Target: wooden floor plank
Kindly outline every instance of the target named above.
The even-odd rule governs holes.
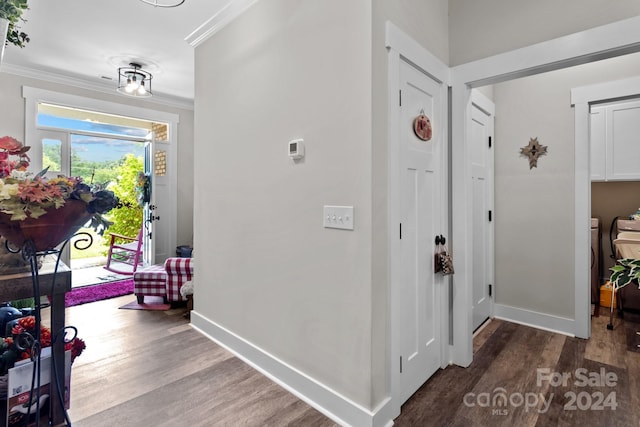
[[[483,324],[474,334],[473,343],[473,352],[476,353],[479,348],[483,346],[486,341],[495,331],[501,325],[501,321],[495,321],[490,319]]]
[[[508,397],[521,396],[526,399],[531,399],[532,406],[527,405],[515,406],[505,402],[503,406],[492,405],[488,407],[461,405],[455,416],[461,416],[491,425],[504,425],[535,426],[546,388],[538,385],[537,376],[538,369],[554,367],[559,359],[565,337],[532,328],[521,327],[522,331],[513,339],[509,349],[502,352],[485,372],[472,391],[477,396],[487,392],[492,398],[502,392]]]
[[[467,368],[452,366],[439,371],[412,396],[401,408],[401,415],[394,421],[396,426],[414,426],[429,425],[440,426],[448,425],[454,421],[457,411],[463,403],[464,395],[471,391],[500,354],[504,351],[506,346],[513,340],[518,328],[516,324],[504,323],[488,338],[480,351],[475,354],[473,363]]]
[[[162,341],[171,343],[170,347],[152,346],[130,352],[123,352],[120,357],[104,359],[73,368],[73,396],[78,395],[70,412],[76,417],[83,418],[86,414],[105,408],[111,407],[169,384],[178,379],[199,372],[204,368],[231,357],[227,351],[218,347],[213,347],[207,342],[202,341],[195,330],[178,339]],[[118,392],[104,395],[104,387]],[[95,387],[96,383],[102,384],[102,387]]]
[[[600,316],[592,319],[591,338],[587,341],[584,358],[597,362],[623,368],[625,367],[626,333],[625,323],[618,319],[613,323],[616,327],[612,330],[607,329],[606,326],[609,322],[609,316]]]
[[[630,393],[629,402],[629,407],[634,408],[640,408],[640,352],[634,351],[627,351],[625,355],[627,369],[627,373],[629,380],[629,389]],[[640,416],[636,410],[635,414],[636,418],[636,426],[640,426]],[[638,326],[631,328],[633,333],[640,329],[640,324],[635,324]]]
[[[183,316],[184,307],[162,312],[123,310],[117,308],[133,300],[132,295],[66,309],[68,323],[78,327],[80,336],[87,342],[87,350],[73,365],[70,415],[75,426],[165,426],[336,426],[334,422],[193,329]],[[467,369],[454,366],[439,371],[403,405],[401,414],[394,422],[396,426],[557,426],[578,426],[605,425],[640,426],[640,352],[629,350],[633,332],[640,326],[618,318],[613,332],[606,329],[607,317],[593,319],[593,340],[582,340],[493,319],[474,337],[474,361]],[[538,379],[538,368],[554,372],[568,372],[575,377],[575,370],[581,368],[593,373],[603,369],[619,378],[615,387],[578,387],[574,378],[564,386],[553,386]],[[546,409],[539,400],[537,407],[526,409],[522,406],[495,407],[464,404],[467,394],[492,393],[502,387],[508,395],[535,393],[551,401]],[[618,405],[615,411],[566,410],[566,393],[615,392]]]
[[[640,426],[640,389],[640,353],[628,351],[621,338],[625,336],[625,328],[638,328],[640,325],[621,322],[608,337],[601,333],[598,339],[614,344],[599,347],[598,351],[587,352],[588,341],[494,320],[494,330],[486,330],[487,336],[476,336],[485,342],[476,345],[473,363],[466,369],[451,367],[438,372],[403,405],[401,415],[394,421],[397,426],[463,426],[468,427],[495,426]],[[595,402],[598,392],[606,396],[613,392],[618,405],[615,410],[605,407],[599,411],[594,406],[573,409],[569,407],[566,393],[582,394],[583,403]],[[617,379],[615,387],[588,385],[583,386],[576,376],[576,369],[585,369],[584,375],[603,372],[614,374]],[[492,404],[499,387],[504,388],[509,398],[526,397],[527,393],[538,396],[538,405],[528,410],[516,400],[504,406]],[[539,369],[546,369],[550,373],[570,373],[566,386],[554,385],[538,376]],[[477,400],[464,398],[470,393],[476,396],[486,392],[492,402],[481,407]],[[593,326],[606,331],[606,319],[600,318]],[[619,366],[608,365],[598,360],[615,361]],[[600,359],[595,361],[585,358],[587,354]]]
[[[77,325],[80,337],[86,341],[87,348],[72,366],[71,408],[68,412],[75,426],[190,426],[281,425],[311,422],[321,426],[335,426],[332,421],[192,328],[184,316],[185,308],[178,308],[166,311],[121,310],[117,308],[133,299],[131,295],[74,307],[67,308],[67,324]]]
[[[584,340],[568,339],[567,344],[567,351],[563,350],[563,356],[556,367],[556,371],[571,374],[567,384],[552,388],[553,400],[549,411],[541,415],[538,422],[537,426],[560,425],[593,425],[638,426],[638,409],[631,406],[631,394],[628,370],[585,359],[578,361],[578,357],[571,357],[582,352]],[[592,385],[582,380],[583,374],[577,372],[578,368],[586,371],[585,375],[599,374],[603,371],[607,375],[614,375],[616,385]],[[598,398],[600,393],[605,399]]]

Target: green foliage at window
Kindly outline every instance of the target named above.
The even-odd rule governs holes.
[[[124,158],[119,161],[103,161],[101,162],[89,161],[81,159],[74,150],[72,150],[71,159],[71,175],[82,177],[83,181],[88,184],[100,184],[105,186],[118,181],[119,170]]]
[[[117,180],[118,173],[117,169],[124,160],[116,161],[103,161],[99,162],[83,160],[74,149],[72,150],[71,159],[71,176],[77,176],[82,177],[83,181],[88,184],[99,184],[106,187],[108,184]],[[48,143],[43,145],[43,169],[48,167],[51,172],[61,171],[61,156],[59,144]]]
[[[112,190],[119,199],[121,203],[118,207],[114,208],[106,217],[114,223],[105,234],[107,245],[109,240],[108,234],[113,233],[135,237],[138,233],[142,223],[143,213],[137,202],[136,186],[138,173],[142,171],[144,166],[143,159],[135,156],[131,154],[127,154],[118,166],[114,168],[115,179],[109,184],[108,189]]]
[[[43,169],[48,168],[49,171],[61,171],[61,146],[58,142],[57,144],[53,141],[47,141],[43,146]]]

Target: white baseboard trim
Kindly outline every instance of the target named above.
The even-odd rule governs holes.
[[[500,319],[540,329],[548,331],[562,334],[574,337],[575,325],[575,320],[547,314],[510,306],[498,304],[494,304],[494,317]]]
[[[192,327],[213,341],[227,349],[239,358],[269,378],[337,423],[344,426],[383,427],[393,426],[390,398],[385,399],[378,407],[371,411],[352,401],[246,340],[198,313],[192,310],[191,315],[191,323]]]

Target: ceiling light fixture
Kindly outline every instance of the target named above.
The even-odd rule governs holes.
[[[117,91],[128,96],[141,97],[148,97],[152,96],[151,81],[153,77],[152,74],[142,69],[140,64],[130,62],[129,67],[120,67],[118,70],[118,86]]]
[[[186,0],[160,2],[157,0],[139,0],[144,3],[155,6],[155,7],[168,8],[176,7],[182,5],[185,1]]]

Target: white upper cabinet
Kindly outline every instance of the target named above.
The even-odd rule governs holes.
[[[603,108],[599,107],[597,108],[592,108],[590,115],[590,136],[591,158],[591,181],[606,181],[606,153],[605,112]]]
[[[591,181],[633,181],[640,180],[640,100],[632,100],[593,106],[591,107],[590,122],[591,170]]]

